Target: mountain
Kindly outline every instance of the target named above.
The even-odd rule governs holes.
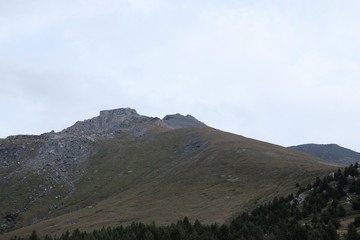
[[[358,162],[360,162],[360,153],[351,150],[340,146],[335,144],[306,144],[302,145],[294,146],[289,147],[289,148],[304,152],[321,158],[336,163],[349,165]]]
[[[105,226],[114,226],[139,221],[146,223],[169,224],[185,216],[207,223],[223,223],[230,220],[237,213],[248,210],[277,196],[282,196],[297,190],[295,184],[305,184],[341,166],[301,152],[268,143],[213,129],[191,116],[169,115],[162,119],[139,115],[135,110],[129,108],[101,111],[99,116],[79,122],[62,131],[29,136],[25,135],[12,136],[0,140],[0,228],[7,234],[0,235],[0,239],[16,234],[21,235],[30,233],[34,228],[41,234],[59,234],[67,230],[78,228],[88,231]]]

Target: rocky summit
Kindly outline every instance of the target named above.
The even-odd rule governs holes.
[[[168,115],[163,118],[164,125],[169,128],[172,129],[182,128],[191,127],[207,127],[204,123],[199,121],[195,118],[193,116],[189,115],[184,116],[178,113],[173,115]]]
[[[153,126],[172,129],[192,127],[207,127],[206,125],[190,115],[184,116],[178,113],[174,115],[168,115],[164,117],[164,119],[150,117],[139,115],[134,109],[126,108],[122,108],[118,109],[101,111],[99,116],[93,118],[88,120],[76,122],[75,124],[59,133],[61,135],[92,136],[96,138],[101,137],[110,137],[113,135],[122,131],[130,131],[135,136],[140,136],[146,133],[149,126]]]
[[[117,132],[124,131],[131,131],[135,134],[140,135],[146,132],[146,126],[152,125],[159,126],[165,126],[159,118],[153,118],[139,115],[134,109],[126,108],[119,108],[121,109],[109,110],[100,111],[100,115],[91,119],[77,122],[72,126],[60,132],[60,134],[82,136],[104,137],[110,137]]]

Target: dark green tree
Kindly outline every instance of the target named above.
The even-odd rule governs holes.
[[[40,239],[37,234],[35,230],[33,230],[29,238],[29,240],[40,240]]]
[[[359,240],[360,238],[360,237],[357,231],[355,226],[353,225],[355,224],[350,224],[348,225],[347,234],[345,235],[345,239],[348,240]]]

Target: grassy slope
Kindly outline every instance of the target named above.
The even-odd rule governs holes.
[[[188,215],[191,220],[196,218],[206,223],[219,222],[224,222],[234,215],[272,198],[277,195],[285,195],[296,190],[294,186],[296,182],[305,183],[312,182],[316,176],[321,176],[340,166],[297,151],[208,128],[195,128],[153,133],[155,138],[141,139],[116,139],[99,142],[102,147],[101,151],[92,158],[85,174],[77,184],[77,190],[73,196],[67,200],[57,214],[67,214],[3,235],[5,237],[14,234],[26,234],[35,228],[40,234],[55,233],[59,234],[67,229],[79,228],[85,230],[121,224],[127,224],[133,221],[141,221],[147,223],[154,221],[158,224],[167,224]],[[186,146],[200,141],[209,143],[209,147],[204,151],[200,148],[196,148],[192,151],[185,151]]]

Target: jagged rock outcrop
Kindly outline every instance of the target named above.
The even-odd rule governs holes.
[[[91,119],[77,122],[72,126],[64,130],[59,133],[61,135],[89,136],[100,137],[110,137],[118,131],[121,130],[125,130],[132,131],[134,134],[139,136],[142,133],[146,132],[146,126],[150,125],[166,127],[159,118],[153,118],[139,115],[134,109],[126,108],[119,108],[121,109],[107,110],[101,111],[99,116],[95,117]]]
[[[32,156],[36,155],[38,148],[38,137],[32,136],[18,136],[14,137],[10,137],[6,139],[0,139],[0,167],[3,170],[8,170],[17,168],[20,165],[27,159]]]
[[[172,129],[182,128],[191,127],[207,127],[204,123],[199,121],[195,118],[193,116],[189,115],[184,116],[178,113],[173,115],[168,115],[163,118],[163,121],[166,127]]]

